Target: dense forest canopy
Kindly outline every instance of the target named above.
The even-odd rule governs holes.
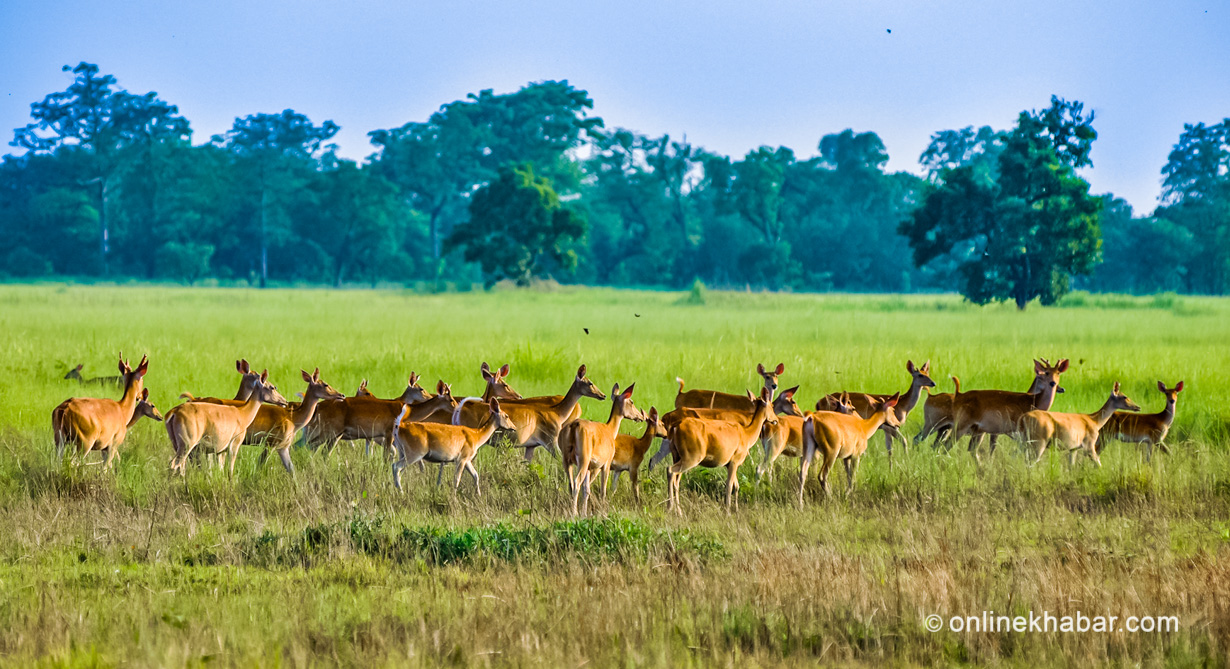
[[[290,110],[242,116],[228,132],[194,144],[190,121],[155,93],[133,94],[93,64],[79,64],[72,85],[32,105],[30,125],[16,129],[12,145],[23,150],[0,161],[0,275],[20,279],[53,275],[195,281],[212,278],[264,286],[266,282],[475,284],[550,278],[564,283],[683,288],[698,279],[710,285],[805,291],[875,291],[958,290],[974,301],[1053,302],[1073,287],[1131,293],[1171,291],[1225,294],[1230,285],[1230,121],[1186,125],[1163,170],[1164,199],[1155,212],[1142,216],[1111,194],[1093,195],[1078,170],[1093,163],[1094,117],[1078,102],[1053,98],[1049,107],[1023,111],[1012,129],[974,128],[939,130],[918,160],[924,176],[885,170],[888,152],[875,132],[835,129],[808,148],[761,146],[742,156],[721,156],[679,137],[645,135],[596,118],[590,94],[563,81],[536,82],[508,94],[486,90],[443,105],[427,119],[369,133],[374,152],[362,163],[340,158],[330,141],[340,127]]]

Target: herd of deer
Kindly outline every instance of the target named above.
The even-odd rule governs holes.
[[[401,491],[401,470],[413,464],[440,463],[437,486],[446,463],[455,463],[454,490],[468,471],[481,495],[474,456],[501,429],[530,461],[539,446],[562,458],[575,512],[586,513],[593,481],[599,476],[604,500],[611,473],[629,472],[634,498],[639,502],[638,472],[655,438],[663,440],[648,468],[670,455],[667,508],[678,511],[681,475],[696,467],[727,468],[726,507],[737,509],[738,469],[758,440],[765,455],[755,473],[772,478],[773,462],[782,455],[801,458],[798,500],[802,504],[810,465],[818,459],[820,485],[827,496],[831,469],[839,459],[846,469],[847,490],[852,490],[859,462],[875,432],[883,431],[891,467],[893,440],[906,444],[899,430],[927,388],[935,387],[928,362],[919,367],[907,361],[911,382],[907,391],[890,395],[841,392],[821,397],[814,411],[802,412],[794,399],[799,386],[777,392],[784,366],[756,368],[764,383],[760,393],[732,394],[709,390],[685,390],[682,378],[671,412],[639,411],[632,399],[635,384],[611,389],[611,411],[606,423],[581,419],[580,398],[607,399],[580,366],[564,395],[523,398],[508,385],[509,364],[493,371],[484,361],[480,370],[487,387],[481,397],[453,398],[450,385],[438,381],[434,395],[424,390],[412,372],[403,393],[393,400],[373,397],[364,380],[355,396],[348,398],[321,379],[319,369],[301,374],[307,386],[300,402],[288,402],[269,380],[267,370],[257,374],[245,359],[235,362],[241,381],[234,399],[184,397],[189,400],[160,415],[143,384],[148,358],[133,369],[120,357],[119,376],[101,380],[124,387],[121,399],[73,398],[61,403],[51,414],[58,458],[72,445],[81,463],[90,451],[102,451],[104,470],[112,465],[128,430],[143,416],[163,420],[174,451],[170,469],[184,476],[186,461],[198,446],[232,474],[240,445],[263,445],[260,463],[274,450],[289,473],[295,473],[288,451],[300,432],[307,446],[328,456],[342,439],[378,442],[392,460],[393,485]],[[1164,443],[1183,383],[1170,388],[1158,382],[1167,404],[1159,414],[1144,414],[1115,384],[1103,407],[1089,414],[1050,412],[1069,360],[1052,363],[1035,359],[1033,383],[1024,393],[995,390],[961,391],[958,378],[954,394],[929,394],[924,404],[924,425],[913,441],[919,443],[931,436],[947,448],[968,435],[970,451],[977,461],[983,439],[989,435],[993,454],[998,436],[1010,435],[1038,460],[1050,445],[1068,451],[1070,460],[1081,449],[1098,465],[1104,437],[1143,445],[1148,460],[1155,445],[1168,453]],[[640,438],[618,432],[624,419],[647,424]],[[66,376],[86,383],[77,367]]]

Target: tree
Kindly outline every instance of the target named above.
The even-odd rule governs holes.
[[[582,239],[586,232],[586,222],[570,209],[563,207],[549,181],[535,175],[532,165],[526,164],[519,167],[503,167],[495,180],[475,193],[470,205],[470,221],[456,228],[450,238],[450,244],[464,249],[465,260],[480,263],[488,286],[503,278],[512,278],[519,285],[528,285],[532,278],[547,275],[553,267],[570,271],[576,264],[576,255],[569,245]]]
[[[1208,126],[1203,123],[1186,125],[1163,170],[1163,205],[1155,213],[1155,217],[1187,230],[1194,240],[1199,241],[1189,262],[1188,289],[1222,295],[1230,289],[1230,118],[1220,123]]]
[[[255,114],[236,119],[230,132],[212,137],[213,143],[230,151],[252,172],[259,199],[257,207],[257,242],[259,250],[259,281],[262,288],[266,286],[269,272],[269,248],[273,234],[271,221],[275,206],[284,217],[287,201],[316,167],[318,156],[326,144],[341,128],[329,119],[317,127],[308,117],[288,109],[278,114]],[[282,234],[286,233],[284,224]]]
[[[154,92],[138,96],[122,90],[113,75],[99,75],[98,65],[82,62],[71,70],[75,76],[74,82],[64,91],[49,94],[43,101],[31,105],[34,122],[16,130],[12,145],[37,153],[70,151],[84,153],[88,158],[87,178],[80,185],[93,187],[99,230],[98,239],[103,275],[110,272],[111,234],[108,215],[109,195],[113,187],[112,179],[134,150],[158,142],[188,142],[191,134],[188,121],[179,115],[177,107],[159,99]]]
[[[1152,217],[1135,217],[1129,204],[1122,199],[1105,196],[1107,200],[1101,215],[1100,227],[1103,238],[1102,251],[1103,261],[1090,278],[1088,285],[1092,290],[1141,294],[1182,290],[1187,279],[1188,265],[1195,252],[1194,239],[1189,231],[1164,219]]]
[[[1077,168],[1092,164],[1089,155],[1096,133],[1091,112],[1086,119],[1082,103],[1054,98],[1046,110],[1020,113],[1016,127],[1003,135],[994,173],[987,173],[972,163],[941,170],[937,180],[927,187],[924,202],[900,227],[913,249],[915,264],[920,267],[946,254],[955,256],[962,283],[961,292],[978,305],[997,300],[1013,300],[1021,310],[1035,297],[1050,305],[1069,290],[1072,274],[1088,274],[1099,261],[1100,235],[1098,224],[1103,199],[1089,195],[1089,184],[1074,173]]]
[[[315,245],[333,261],[333,286],[340,286],[348,276],[374,277],[370,270],[378,270],[387,277],[387,270],[405,266],[395,189],[370,167],[362,168],[352,161],[336,160],[315,177],[311,187],[317,196],[311,207],[307,207],[296,216],[303,237]]]

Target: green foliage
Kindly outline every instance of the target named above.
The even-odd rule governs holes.
[[[1186,125],[1163,170],[1163,206],[1154,213],[1156,218],[1185,230],[1198,242],[1187,258],[1186,289],[1224,295],[1230,288],[1230,117],[1221,123],[1207,126],[1203,123]]]
[[[214,250],[209,244],[168,242],[158,249],[156,260],[157,271],[159,275],[181,281],[190,284],[207,275]]]
[[[512,279],[522,286],[529,285],[532,278],[548,276],[553,269],[568,271],[576,267],[576,254],[569,246],[583,238],[586,231],[585,221],[571,209],[562,206],[558,196],[547,179],[536,176],[530,164],[513,168],[502,168],[494,181],[474,194],[470,207],[470,222],[454,230],[449,243],[464,249],[467,261],[480,263],[488,286],[504,278]]]
[[[1089,194],[1089,184],[1075,174],[1075,168],[1089,164],[1089,153],[1096,134],[1092,127],[1093,115],[1085,119],[1082,104],[1053,98],[1051,106],[1040,112],[1022,112],[1014,129],[1002,135],[995,173],[990,175],[972,163],[944,170],[938,182],[929,186],[922,205],[900,226],[913,248],[915,264],[921,267],[947,253],[957,257],[962,294],[979,305],[998,300],[1012,300],[1021,310],[1034,298],[1051,305],[1070,289],[1072,274],[1088,274],[1100,259],[1099,215],[1104,201]]]

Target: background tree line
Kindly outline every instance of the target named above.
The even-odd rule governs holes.
[[[562,282],[626,286],[683,287],[697,278],[711,285],[797,290],[881,291],[958,290],[974,301],[1054,302],[1071,288],[1140,293],[1170,291],[1225,294],[1230,284],[1230,122],[1186,125],[1165,166],[1163,201],[1153,213],[1140,216],[1114,195],[1093,195],[1076,170],[1092,164],[1093,116],[1079,103],[1053,98],[1048,108],[1023,111],[1012,129],[970,128],[938,131],[920,159],[925,175],[886,172],[887,151],[876,133],[846,130],[821,137],[811,158],[786,147],[760,147],[741,157],[723,156],[671,136],[648,136],[607,124],[591,114],[593,99],[564,80],[533,83],[506,95],[487,90],[444,105],[428,119],[368,133],[375,151],[362,163],[340,158],[330,141],[340,127],[289,110],[238,117],[231,130],[194,145],[190,121],[155,93],[131,94],[93,64],[79,64],[72,85],[32,105],[32,123],[16,130],[12,144],[26,151],[0,161],[0,274],[22,279],[51,275],[196,281],[205,278],[251,282],[454,282],[460,285],[549,277]]]

